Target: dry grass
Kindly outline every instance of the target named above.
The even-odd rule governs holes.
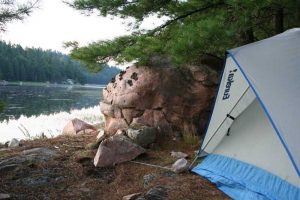
[[[17,167],[15,170],[0,174],[0,193],[7,193],[12,195],[12,199],[85,199],[114,200],[120,199],[124,196],[132,193],[145,192],[151,187],[159,185],[167,187],[169,192],[168,199],[173,200],[180,200],[187,199],[191,200],[206,199],[228,199],[223,193],[216,189],[216,187],[201,177],[188,173],[176,175],[161,169],[142,165],[129,162],[121,164],[111,168],[95,168],[93,165],[93,160],[96,150],[85,150],[84,147],[89,143],[94,142],[96,136],[92,134],[88,135],[76,137],[69,137],[61,136],[56,138],[44,140],[39,139],[31,141],[26,141],[23,147],[10,151],[0,151],[0,160],[20,154],[24,149],[28,149],[36,147],[48,147],[52,149],[57,149],[60,155],[54,159],[44,163],[25,163]],[[165,166],[169,167],[176,160],[170,157],[170,150],[180,150],[189,154],[192,160],[194,153],[195,147],[190,146],[186,147],[190,142],[186,144],[178,141],[161,140],[151,148],[146,155],[140,156],[137,161]],[[27,184],[23,180],[36,179],[47,176],[48,180],[46,184],[33,185]],[[152,174],[155,176],[154,180],[150,183],[149,188],[144,188],[143,176],[147,174]]]

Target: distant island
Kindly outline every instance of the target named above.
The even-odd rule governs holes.
[[[43,50],[39,48],[23,48],[19,45],[8,43],[0,41],[0,81],[21,81],[38,82],[61,83],[69,84],[72,79],[72,83],[83,84],[107,84],[111,79],[113,77],[120,72],[119,68],[107,65],[103,67],[102,71],[97,73],[89,73],[83,65],[77,61],[71,59],[69,56],[56,51],[47,50]]]

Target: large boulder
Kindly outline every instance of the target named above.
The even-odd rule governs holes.
[[[160,133],[179,133],[184,134],[188,133],[193,135],[197,133],[201,133],[204,129],[208,116],[210,105],[214,97],[218,80],[218,73],[205,65],[199,66],[188,66],[184,69],[180,69],[172,67],[162,67],[158,68],[140,67],[133,66],[128,68],[115,77],[107,86],[103,91],[103,100],[100,104],[101,110],[105,117],[106,124],[105,129],[106,134],[110,135],[114,135],[118,129],[124,130],[135,124],[143,124],[147,126],[156,127]]]
[[[77,135],[86,133],[90,133],[98,130],[94,127],[94,126],[87,123],[79,119],[75,118],[74,119],[68,122],[65,126],[63,130],[62,134],[67,135]]]
[[[97,167],[104,167],[113,166],[116,164],[132,160],[141,154],[145,153],[145,149],[144,149],[131,141],[130,139],[123,135],[116,135],[104,140],[100,145],[94,159],[94,165]]]

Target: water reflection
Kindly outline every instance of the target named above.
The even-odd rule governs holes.
[[[71,110],[78,109],[86,108],[97,105],[102,97],[102,89],[90,87],[81,87],[73,86],[69,87],[56,85],[57,86],[48,86],[16,85],[6,85],[4,86],[0,86],[0,122],[4,120],[19,119],[23,115],[24,117],[37,116],[42,114],[47,115],[54,113],[58,113],[64,111],[70,112]]]
[[[14,138],[19,138],[34,137],[43,134],[50,137],[60,134],[63,128],[68,121],[74,118],[78,118],[92,124],[102,122],[103,118],[98,105],[100,100],[102,97],[102,88],[96,87],[85,87],[73,86],[69,87],[58,85],[46,85],[42,86],[32,85],[28,85],[24,83],[23,85],[0,85],[0,142],[4,142]]]

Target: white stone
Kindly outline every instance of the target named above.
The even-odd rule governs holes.
[[[188,161],[184,158],[180,158],[182,159],[178,159],[172,166],[172,170],[176,173],[180,173],[188,170],[189,165]]]
[[[9,142],[8,147],[13,148],[21,146],[20,145],[20,141],[18,139],[14,138]]]
[[[189,155],[182,152],[178,152],[172,151],[171,154],[171,156],[178,159],[183,158],[187,158],[188,156]]]

